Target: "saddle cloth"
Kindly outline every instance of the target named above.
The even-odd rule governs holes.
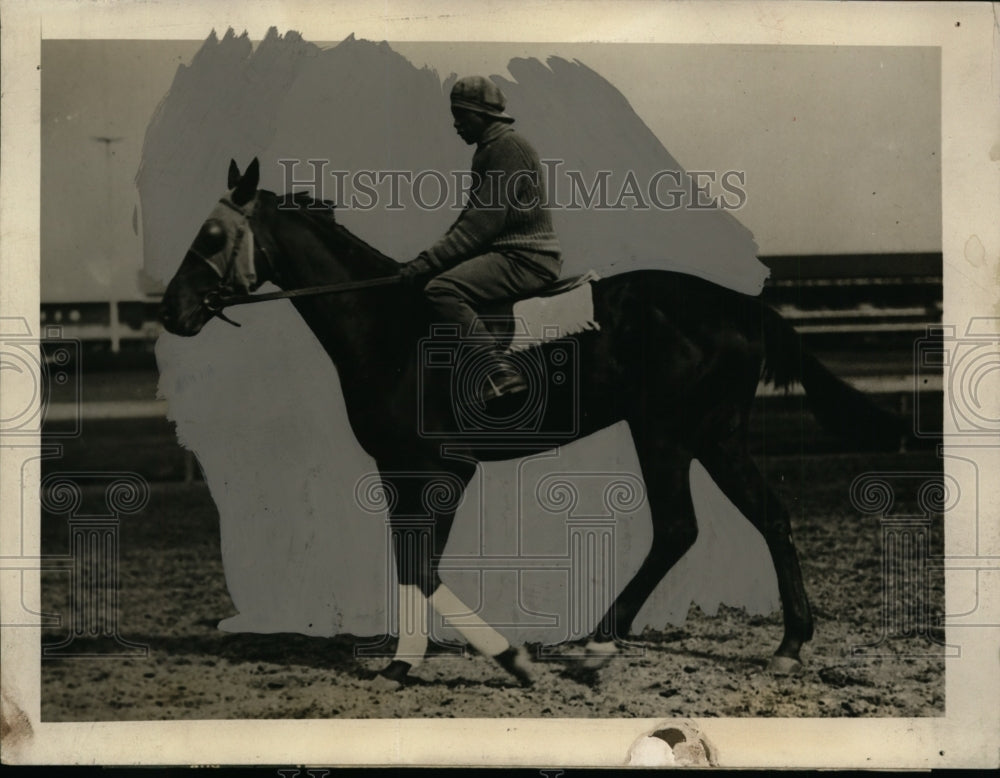
[[[552,340],[566,337],[583,331],[600,329],[599,323],[595,321],[591,283],[601,277],[591,269],[585,274],[561,280],[530,297],[505,301],[492,305],[480,312],[480,319],[493,333],[508,352],[522,351]]]

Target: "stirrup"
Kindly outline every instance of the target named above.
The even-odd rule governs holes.
[[[483,399],[488,402],[502,397],[512,395],[527,390],[528,386],[526,381],[522,375],[513,371],[494,381],[493,376],[487,375],[486,379],[489,385],[483,392]]]

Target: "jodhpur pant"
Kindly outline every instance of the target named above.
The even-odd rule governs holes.
[[[486,327],[478,322],[476,308],[489,302],[526,296],[547,286],[558,278],[562,262],[558,256],[541,253],[510,250],[483,254],[462,262],[432,279],[423,290],[434,313],[436,322],[460,324],[462,337],[488,335]]]

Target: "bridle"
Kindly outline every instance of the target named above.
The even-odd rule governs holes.
[[[192,251],[211,267],[220,277],[219,285],[205,295],[201,305],[212,315],[236,327],[242,326],[224,314],[223,310],[229,306],[351,291],[400,283],[401,275],[395,275],[357,281],[323,285],[258,294],[251,293],[258,287],[254,265],[258,253],[265,259],[272,278],[276,277],[276,268],[264,241],[254,241],[254,231],[253,227],[256,208],[256,198],[250,201],[249,207],[241,207],[224,196],[219,202],[238,213],[241,217],[232,246],[224,266],[220,267],[213,261],[217,255],[205,256],[192,247]],[[238,259],[245,240],[250,240],[250,271],[247,275],[253,274],[253,281],[243,286],[249,290],[245,293],[235,293],[234,289],[236,281]]]
[[[223,262],[218,261],[222,252],[202,252],[197,238],[190,250],[210,267],[220,278],[219,285],[205,296],[202,304],[212,315],[235,326],[241,326],[222,313],[222,306],[218,306],[215,301],[223,298],[224,292],[232,293],[239,282],[251,292],[256,286],[256,249],[251,221],[256,210],[256,197],[245,207],[235,204],[228,196],[220,198],[219,203],[237,214],[238,221],[228,254]],[[208,240],[216,239],[222,237],[225,241],[223,248],[230,244],[229,235],[223,225],[223,220],[210,218],[203,226],[203,230],[209,229]],[[248,256],[241,271],[238,262],[244,251],[245,242],[250,243],[245,252]],[[237,278],[239,272],[242,278]]]

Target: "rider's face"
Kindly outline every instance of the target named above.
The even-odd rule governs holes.
[[[491,120],[483,114],[465,109],[453,107],[452,112],[454,119],[453,125],[460,137],[469,145],[478,143]]]

